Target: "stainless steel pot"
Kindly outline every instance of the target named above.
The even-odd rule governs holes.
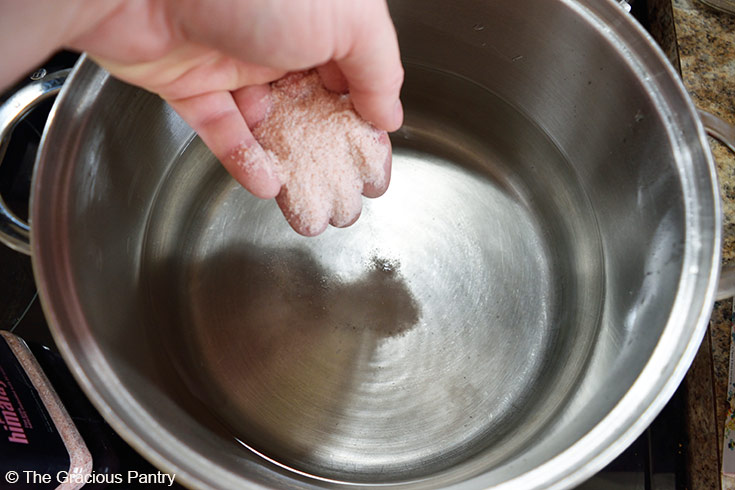
[[[569,488],[598,471],[639,435],[668,400],[689,367],[708,322],[718,276],[721,225],[715,171],[701,122],[677,75],[645,32],[614,3],[594,0],[396,1],[389,2],[404,54],[406,125],[393,136],[394,170],[390,192],[367,204],[357,225],[308,239],[291,232],[273,202],[258,201],[232,181],[192,132],[164,103],[154,96],[115,80],[87,59],[79,63],[56,104],[39,153],[32,198],[31,252],[45,310],[60,349],[87,393],[111,424],[150,460],[194,488],[335,488],[349,485],[406,488]]]

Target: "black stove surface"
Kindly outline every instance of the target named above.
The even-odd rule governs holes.
[[[684,489],[688,478],[686,464],[687,439],[683,388],[679,388],[670,401],[651,425],[627,450],[590,480],[577,488],[585,490],[665,490]],[[37,351],[46,345],[54,352],[54,342],[48,328],[35,290],[30,258],[0,245],[0,297],[5,298],[0,309],[0,329],[9,331],[34,344]],[[25,219],[28,214],[29,190],[34,158],[51,104],[51,100],[31,112],[15,129],[0,168],[0,193],[14,212]],[[670,0],[634,0],[628,2],[632,7],[632,13],[660,44],[675,67],[679,67]],[[156,471],[113,433],[117,470],[124,471],[135,468],[151,472]],[[65,367],[52,357],[44,362],[53,373],[48,375],[54,384],[72,384],[64,390],[82,394],[69,375],[65,376]],[[74,53],[60,52],[41,66],[48,72],[72,66],[77,57]],[[29,80],[26,76],[17,86],[0,96],[0,104],[17,88]],[[88,403],[86,409],[94,410]],[[116,488],[115,484],[104,488]]]

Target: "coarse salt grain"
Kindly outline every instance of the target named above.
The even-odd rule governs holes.
[[[256,145],[247,145],[243,143],[232,153],[232,157],[244,168],[251,172],[256,171],[264,171],[269,177],[273,176],[275,170],[272,156],[260,146]]]
[[[386,163],[390,147],[380,139],[383,134],[358,115],[353,106],[350,96],[328,91],[317,72],[313,71],[293,73],[272,84],[271,98],[272,106],[265,118],[253,129],[253,134],[268,155],[282,184],[281,196],[298,228],[309,234],[319,233],[328,221],[337,226],[347,226],[359,215],[362,205],[362,192],[366,183],[381,189],[386,183]],[[262,157],[254,165],[261,165]]]

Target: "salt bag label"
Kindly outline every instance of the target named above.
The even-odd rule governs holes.
[[[12,470],[21,474],[26,471],[54,475],[61,471],[68,471],[71,463],[69,454],[63,441],[42,401],[38,392],[4,338],[0,335],[0,476]],[[35,488],[55,488],[59,485],[55,480],[46,484],[38,482],[25,482],[21,480],[13,485],[13,489]]]
[[[0,426],[10,435],[6,438],[8,442],[19,444],[28,444],[28,440],[25,431],[25,427],[28,427],[29,423],[24,426],[21,422],[19,412],[13,404],[8,395],[14,391],[13,386],[4,381],[0,381],[0,410],[2,410],[2,420],[0,420]],[[24,415],[26,413],[20,412]]]

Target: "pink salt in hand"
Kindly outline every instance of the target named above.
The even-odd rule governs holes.
[[[312,235],[321,232],[328,222],[341,227],[356,219],[360,209],[360,192],[372,198],[384,192],[388,181],[389,166],[386,162],[383,180],[378,176],[376,163],[383,158],[369,152],[385,151],[389,162],[389,145],[386,133],[375,133],[337,107],[350,101],[361,116],[381,130],[394,131],[402,125],[403,113],[399,98],[403,77],[398,41],[386,0],[68,0],[52,2],[16,2],[0,16],[0,46],[22,45],[24,49],[7,49],[0,70],[0,87],[6,86],[61,47],[83,51],[117,78],[160,95],[192,127],[233,177],[255,196],[266,199],[276,197],[290,223],[301,233]],[[317,149],[309,153],[312,163],[303,168],[286,165],[294,159],[281,157],[275,144],[268,153],[258,143],[250,130],[265,118],[271,105],[270,84],[290,73],[315,68],[329,89],[350,94],[349,99],[335,97],[334,115],[327,109],[323,114],[333,129],[316,129],[314,134],[331,135],[341,120],[352,128],[341,133],[348,146],[335,145],[320,157]],[[298,127],[317,128],[313,107]],[[336,165],[330,155],[349,153],[351,166]],[[376,134],[383,146],[364,146]],[[302,86],[289,78],[294,84],[293,91]]]
[[[362,196],[378,197],[387,189],[390,177],[391,148],[387,133],[376,129],[357,114],[348,94],[341,94],[328,90],[317,72],[313,71],[293,73],[272,84],[269,109],[253,130],[253,135],[260,145],[249,145],[238,151],[236,157],[248,173],[268,173],[274,171],[282,186],[276,199],[290,225],[301,235],[314,236],[323,232],[329,223],[337,227],[345,227],[355,223],[362,209]]]

